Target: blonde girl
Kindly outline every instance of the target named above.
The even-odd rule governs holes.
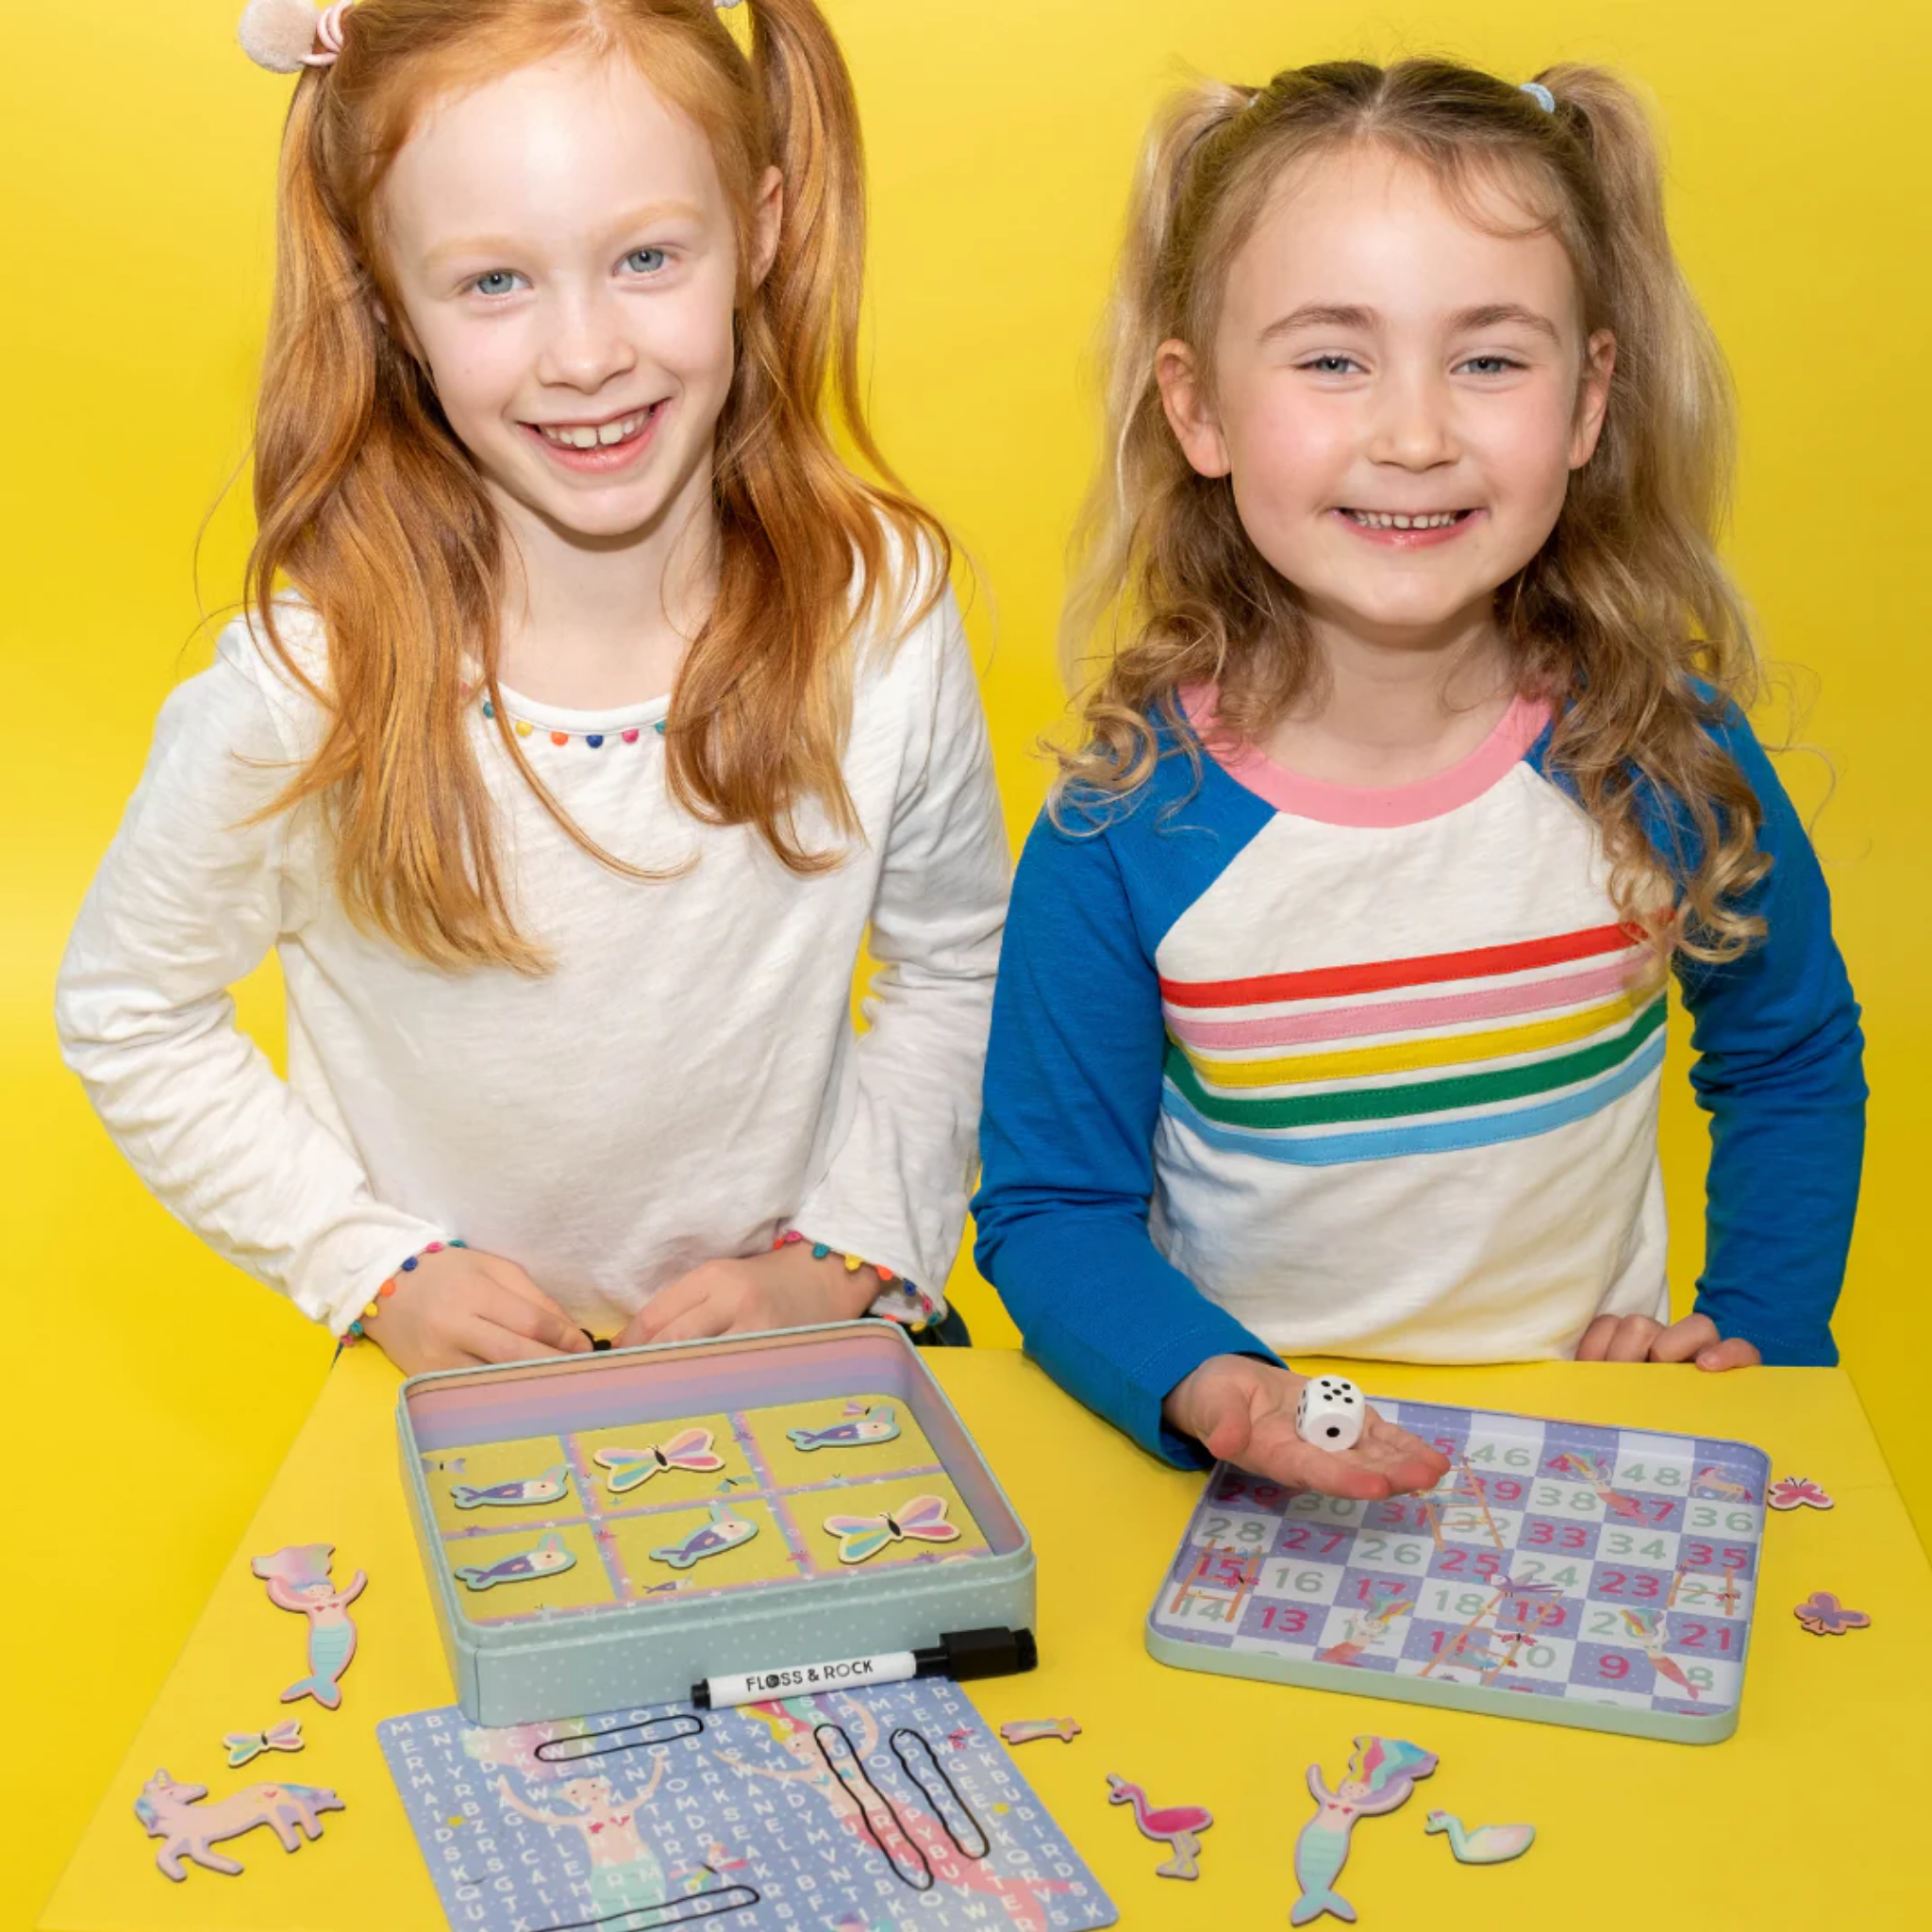
[[[275,302],[258,408],[246,614],[164,708],[148,768],[77,922],[58,991],[64,1049],[118,1143],[160,1200],[219,1251],[339,1334],[367,1333],[408,1370],[881,1312],[931,1329],[963,1213],[1006,867],[982,720],[936,523],[893,484],[859,413],[854,347],[864,233],[860,138],[846,69],[812,0],[748,0],[741,42],[708,0],[363,0],[317,14],[301,0],[257,0],[242,22],[248,51],[297,77],[282,151]],[[236,1030],[227,988],[274,947],[289,989],[288,1081]],[[855,1039],[847,1002],[862,941],[877,963],[871,1029]]]
[[[1171,106],[1149,144],[1112,314],[1106,460],[1091,499],[1065,642],[1089,660],[1085,733],[1020,864],[989,1057],[977,1254],[1042,1363],[1088,1404],[1175,1461],[1226,1456],[1261,1474],[1359,1497],[1429,1485],[1442,1457],[1379,1419],[1345,1456],[1297,1439],[1298,1352],[1442,1362],[1569,1357],[1737,1365],[1833,1360],[1830,1326],[1857,1193],[1864,1094],[1857,1020],[1813,853],[1743,715],[1755,676],[1745,618],[1714,548],[1733,452],[1723,363],[1670,250],[1654,142],[1629,88],[1596,69],[1557,66],[1524,86],[1439,60],[1290,69],[1260,88],[1201,84]],[[1668,961],[1692,1017],[1695,1091],[1713,1118],[1707,1253],[1693,1314],[1671,1323],[1657,1129]]]

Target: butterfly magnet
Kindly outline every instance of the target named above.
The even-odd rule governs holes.
[[[870,1515],[835,1514],[824,1519],[824,1528],[840,1540],[839,1560],[852,1566],[865,1561],[891,1543],[909,1539],[928,1542],[951,1542],[960,1536],[959,1528],[944,1520],[948,1503],[944,1497],[924,1494],[915,1496],[892,1511]]]
[[[624,1493],[643,1484],[657,1474],[674,1469],[696,1473],[715,1472],[724,1467],[723,1459],[712,1451],[713,1433],[708,1428],[692,1427],[678,1432],[661,1444],[647,1444],[639,1448],[619,1446],[597,1451],[591,1459],[607,1472],[606,1486],[612,1494]]]

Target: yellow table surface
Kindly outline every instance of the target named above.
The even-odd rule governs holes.
[[[1356,1368],[1371,1392],[1748,1441],[1769,1451],[1776,1474],[1810,1474],[1836,1497],[1837,1509],[1770,1516],[1739,1732],[1717,1747],[1676,1745],[1171,1670],[1144,1655],[1141,1624],[1202,1481],[1154,1462],[1074,1403],[1013,1351],[936,1351],[926,1356],[1004,1484],[1039,1550],[1041,1669],[969,1687],[988,1722],[1072,1714],[1083,1735],[1024,1746],[1016,1760],[1118,1905],[1124,1924],[1173,1931],[1281,1925],[1293,1896],[1292,1840],[1310,1811],[1304,1770],[1320,1760],[1333,1785],[1357,1733],[1406,1736],[1440,1754],[1441,1767],[1399,1813],[1362,1823],[1341,1886],[1368,1927],[1400,1928],[1899,1926],[1924,1921],[1912,1849],[1932,1785],[1932,1576],[1847,1376],[1836,1370],[1770,1370],[1713,1377],[1687,1369],[1562,1364],[1472,1369]],[[105,1796],[39,1924],[48,1931],[439,1932],[444,1921],[375,1740],[378,1720],[454,1701],[394,1461],[395,1374],[375,1349],[343,1355]],[[131,1805],[158,1766],[219,1793],[262,1776],[332,1787],[346,1800],[319,1840],[285,1857],[265,1829],[226,1843],[246,1870],[233,1878],[192,1867],[183,1885],[163,1879]],[[303,1657],[304,1624],[268,1605],[249,1557],[310,1540],[336,1544],[338,1581],[364,1567],[371,1584],[355,1609],[362,1641],[337,1713],[275,1702]],[[1214,1815],[1195,1884],[1156,1878],[1164,1852],[1107,1801],[1108,1772],[1144,1783],[1157,1804],[1205,1804]],[[1475,1823],[1533,1822],[1540,1836],[1519,1863],[1465,1869],[1422,1825],[1435,1805]],[[299,1715],[308,1748],[226,1772],[221,1735]],[[1820,1588],[1872,1614],[1872,1627],[1831,1640],[1807,1635],[1789,1609]]]

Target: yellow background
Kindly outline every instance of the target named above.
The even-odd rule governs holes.
[[[984,572],[972,617],[1015,837],[1046,783],[1029,746],[1060,707],[1050,647],[1065,531],[1091,453],[1091,420],[1077,375],[1104,291],[1132,159],[1149,108],[1183,66],[1249,81],[1305,58],[1443,48],[1513,75],[1566,57],[1612,60],[1653,89],[1671,131],[1674,232],[1738,374],[1745,453],[1732,552],[1772,654],[1816,675],[1807,735],[1836,765],[1838,790],[1817,830],[1871,1041],[1873,1149],[1839,1338],[1907,1501],[1932,1529],[1932,1426],[1923,1394],[1932,1308],[1916,1272],[1915,1091],[1932,1071],[1923,977],[1927,926],[1921,584],[1926,548],[1918,453],[1932,442],[1924,355],[1932,328],[1922,144],[1932,64],[1932,12],[1909,1],[1604,0],[1587,9],[1545,0],[1407,0],[1359,9],[1174,0],[829,0],[861,92],[874,181],[872,386],[884,443],[970,548]],[[233,596],[246,540],[245,502],[231,496],[212,517],[197,592],[190,559],[199,520],[243,456],[269,279],[273,158],[289,84],[255,71],[232,46],[235,0],[92,0],[88,6],[9,5],[0,82],[8,442],[1,551],[0,827],[8,923],[0,961],[0,1222],[11,1281],[0,1474],[9,1491],[4,1656],[12,1748],[0,1779],[10,1857],[0,1872],[0,1925],[25,1922],[42,1898],[326,1371],[324,1338],[205,1253],[142,1193],[57,1061],[48,1018],[52,975],[76,904],[136,776],[161,696],[198,658],[197,617]],[[1696,1273],[1704,1128],[1678,1079],[1664,1120],[1679,1285]],[[962,1278],[958,1299],[986,1341],[1011,1338],[988,1291]],[[272,982],[247,989],[243,1013],[270,1045],[280,1037]],[[1790,758],[1787,779],[1807,806],[1824,797],[1824,766]]]

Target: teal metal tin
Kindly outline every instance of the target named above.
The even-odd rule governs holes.
[[[946,1632],[987,1627],[1033,1628],[1036,1562],[1029,1538],[983,1457],[903,1328],[872,1321],[414,1376],[403,1384],[396,1415],[404,1480],[458,1703],[470,1720],[491,1727],[682,1699],[708,1676],[935,1645]]]

